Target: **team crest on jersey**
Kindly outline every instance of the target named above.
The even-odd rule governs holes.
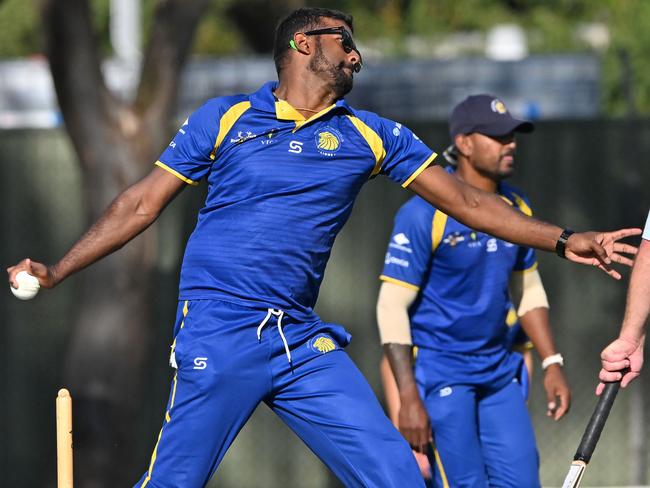
[[[256,138],[258,136],[249,130],[245,130],[243,131],[239,131],[237,132],[237,136],[238,137],[234,138],[231,137],[230,142],[233,144],[240,144],[250,139]]]
[[[448,235],[443,241],[443,243],[447,244],[452,247],[454,247],[461,242],[465,241],[465,237],[461,234],[459,232],[455,232],[453,233]]]
[[[507,111],[506,107],[504,103],[498,99],[494,99],[491,103],[491,108],[493,112],[500,114],[505,114]]]
[[[315,141],[319,153],[328,156],[333,156],[339,149],[343,141],[343,138],[340,132],[328,126],[320,130],[315,133]]]
[[[309,341],[309,346],[314,352],[318,352],[322,354],[330,352],[336,349],[337,347],[336,343],[329,336],[321,334],[317,336]]]

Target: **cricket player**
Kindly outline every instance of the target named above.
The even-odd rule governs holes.
[[[522,394],[528,403],[530,386],[532,380],[533,364],[532,350],[534,346],[523,330],[515,309],[510,303],[506,317],[507,332],[504,344],[506,348],[523,357],[523,365],[517,378]],[[394,426],[399,427],[400,401],[399,390],[394,376],[386,355],[382,355],[380,366],[380,373],[382,386],[387,413]],[[412,451],[425,482],[427,488],[434,488],[434,471],[431,467],[440,463],[439,454],[434,447],[423,452]],[[415,360],[417,350],[413,348],[413,355]],[[378,310],[378,314],[384,314],[382,306],[382,311]],[[436,462],[436,455],[439,460]],[[384,293],[384,297],[389,296]]]
[[[384,348],[396,380],[399,392],[398,426],[412,446],[421,452],[433,436],[436,447],[436,486],[539,488],[538,461],[533,428],[527,411],[525,385],[527,375],[522,355],[512,352],[507,324],[508,312],[511,307],[509,285],[515,285],[514,297],[521,326],[531,339],[541,358],[548,403],[548,414],[558,421],[570,407],[570,393],[562,369],[562,357],[556,352],[548,318],[548,301],[539,275],[534,251],[474,230],[415,196],[398,211],[386,256],[377,308],[378,322]],[[515,132],[532,132],[532,123],[514,118],[501,100],[490,95],[482,94],[467,97],[453,109],[449,122],[452,145],[447,153],[452,164],[447,168],[448,173],[471,185],[496,194],[522,214],[532,215],[530,205],[525,194],[502,181],[513,173],[516,147]],[[412,366],[412,344],[418,348],[414,374]]]
[[[597,388],[597,394],[602,393],[604,386],[603,382],[608,382],[621,380],[621,386],[625,387],[640,374],[643,364],[643,352],[646,335],[646,329],[648,318],[650,314],[650,213],[649,211],[644,230],[638,254],[635,260],[628,289],[626,307],[619,337],[605,348],[601,354],[602,368],[599,375],[601,382]],[[625,369],[629,370],[621,373]]]
[[[183,188],[205,181],[209,190],[183,258],[171,364],[176,368],[163,425],[148,467],[137,488],[203,487],[213,474],[236,435],[260,403],[268,405],[347,486],[385,487],[422,486],[422,480],[407,444],[386,417],[368,384],[343,349],[351,338],[342,326],[323,322],[313,310],[334,239],[348,217],[362,184],[381,173],[467,224],[507,240],[548,250],[559,249],[568,260],[599,267],[615,278],[620,276],[611,262],[630,263],[623,254],[635,249],[616,241],[635,232],[629,229],[610,233],[575,233],[526,217],[499,198],[466,185],[433,164],[436,154],[406,127],[372,113],[353,109],[344,100],[363,61],[354,41],[352,18],[344,13],[322,8],[300,8],[281,21],[275,33],[274,56],[278,78],[252,93],[210,99],[185,121],[150,173],[116,197],[107,210],[60,261],[50,266],[26,259],[7,270],[14,288],[16,274],[23,269],[36,276],[46,289],[123,246],[148,227]]]

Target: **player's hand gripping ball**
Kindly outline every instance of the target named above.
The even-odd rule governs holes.
[[[34,298],[37,294],[40,288],[39,282],[37,278],[29,274],[25,271],[21,271],[16,275],[15,280],[18,285],[18,289],[10,285],[10,288],[13,294],[18,298],[22,300],[28,300]]]

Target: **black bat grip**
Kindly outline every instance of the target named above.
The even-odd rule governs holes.
[[[615,382],[606,383],[594,412],[591,417],[577,450],[574,456],[574,460],[580,460],[588,464],[594,451],[619,389],[620,385],[620,381]]]

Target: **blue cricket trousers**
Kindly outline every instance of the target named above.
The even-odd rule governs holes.
[[[438,455],[434,469],[435,486],[441,488],[485,488],[489,487],[510,488],[539,488],[539,460],[533,428],[527,408],[525,394],[518,378],[521,374],[522,356],[505,352],[494,355],[467,355],[465,359],[468,363],[462,383],[459,371],[454,379],[452,370],[447,371],[446,385],[439,373],[450,365],[440,364],[445,355],[420,349],[417,360],[416,372],[420,389],[430,419]]]
[[[213,475],[231,443],[260,402],[266,403],[348,487],[424,487],[416,462],[407,444],[385,415],[373,392],[360,372],[340,346],[350,340],[342,327],[318,321],[312,324],[299,323],[279,310],[258,310],[218,300],[197,300],[180,303],[172,355],[178,371],[173,380],[164,422],[147,471],[135,486],[139,488],[202,488]]]

